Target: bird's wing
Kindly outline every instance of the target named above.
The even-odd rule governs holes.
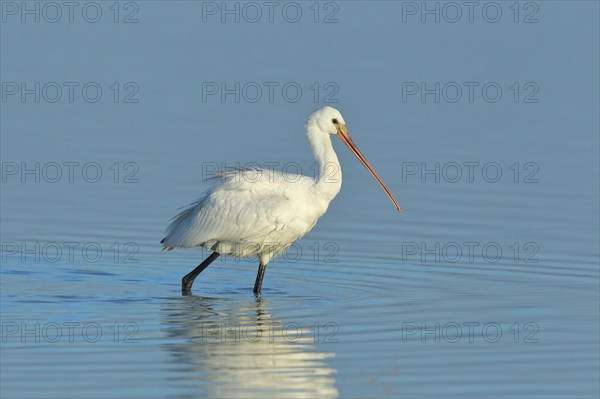
[[[245,243],[258,243],[274,231],[281,230],[288,225],[294,227],[297,222],[297,215],[294,211],[298,198],[293,194],[299,187],[285,182],[280,174],[273,175],[263,169],[261,178],[240,175],[240,170],[229,170],[221,173],[213,178],[223,182],[215,181],[215,185],[204,196],[177,215],[167,229],[166,236],[162,242],[166,249],[177,247],[195,247],[214,242]],[[247,169],[243,172],[252,172],[261,171]],[[304,227],[299,226],[295,230],[301,231]]]

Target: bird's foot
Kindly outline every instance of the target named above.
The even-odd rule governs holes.
[[[191,281],[190,281],[187,279],[186,278],[187,276],[182,279],[182,285],[181,292],[182,290],[182,295],[186,296],[187,295],[191,295],[191,289],[193,284],[193,280]]]

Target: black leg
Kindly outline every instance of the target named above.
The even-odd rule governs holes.
[[[263,280],[266,268],[266,264],[259,263],[259,267],[253,291],[256,294],[260,293]]]
[[[196,277],[207,267],[216,259],[220,256],[220,253],[214,252],[199,265],[182,279],[182,294],[186,295],[190,293],[193,283]]]

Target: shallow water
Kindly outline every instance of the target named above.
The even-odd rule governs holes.
[[[535,2],[537,23],[515,23],[509,3],[501,3],[504,17],[499,21],[420,22],[399,2],[340,2],[323,9],[316,24],[309,3],[300,3],[305,16],[298,22],[221,23],[198,2],[137,2],[136,24],[113,23],[109,3],[100,3],[107,18],[97,22],[22,23],[9,15],[2,25],[2,82],[97,82],[103,89],[103,100],[93,103],[76,96],[73,102],[8,96],[2,101],[1,280],[2,320],[1,397],[598,397],[599,310],[598,3],[586,2]],[[268,267],[260,300],[252,295],[256,261],[222,256],[196,280],[192,296],[181,297],[179,280],[208,254],[200,249],[162,252],[159,242],[170,217],[204,191],[203,175],[223,163],[258,164],[311,175],[314,169],[302,128],[306,115],[326,102],[341,109],[356,142],[406,209],[398,215],[378,186],[340,143],[334,143],[344,170],[343,190],[314,229]],[[305,93],[297,103],[278,95],[251,103],[249,95],[202,98],[205,82],[297,83]],[[496,82],[503,90],[503,99],[492,103],[480,96],[449,102],[449,95],[407,96],[411,82],[443,82]],[[137,103],[122,102],[126,83],[135,82]],[[521,2],[519,22],[535,10]],[[121,2],[121,18],[136,9]],[[119,82],[119,102],[114,102],[112,83]],[[334,10],[338,23],[321,23]],[[316,81],[321,91],[316,101],[310,87]],[[536,103],[522,101],[534,87]],[[514,101],[514,81],[522,92]]]

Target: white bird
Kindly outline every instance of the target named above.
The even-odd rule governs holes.
[[[213,185],[202,197],[176,216],[166,230],[166,237],[161,241],[166,251],[178,247],[205,247],[215,252],[182,279],[182,292],[189,295],[195,278],[221,254],[243,257],[258,256],[259,266],[253,292],[259,295],[267,264],[274,256],[285,252],[291,244],[309,232],[328,208],[329,204],[340,191],[342,178],[340,165],[330,137],[334,135],[342,140],[382,187],[398,211],[402,210],[396,199],[365,158],[350,137],[343,117],[337,109],[326,106],[309,115],[306,125],[306,133],[319,170],[316,179],[302,175],[294,175],[262,169],[238,169],[221,172],[213,178]]]

